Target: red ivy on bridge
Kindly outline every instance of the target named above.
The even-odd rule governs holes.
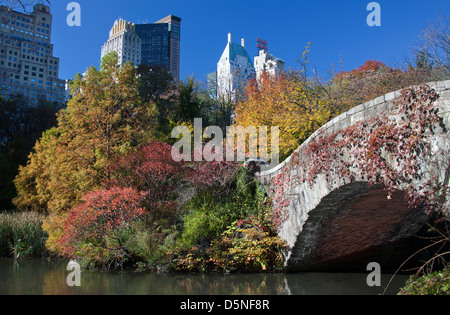
[[[363,180],[371,184],[381,184],[386,188],[389,199],[393,191],[400,189],[406,192],[407,199],[410,207],[424,206],[429,212],[436,210],[448,215],[448,209],[441,209],[442,201],[448,194],[449,188],[438,182],[436,178],[430,178],[419,186],[414,185],[424,178],[427,167],[426,163],[433,154],[435,160],[448,162],[448,157],[441,151],[433,152],[430,143],[424,139],[430,134],[434,134],[438,130],[446,131],[441,119],[437,114],[437,109],[433,106],[439,95],[427,85],[423,85],[417,88],[410,88],[403,90],[394,115],[377,116],[368,120],[357,122],[351,126],[327,136],[318,137],[310,142],[306,150],[294,153],[288,167],[272,180],[270,189],[272,193],[274,204],[274,222],[276,226],[287,219],[287,207],[291,200],[289,193],[289,177],[292,182],[313,184],[316,178],[321,174],[325,175],[329,181],[331,176],[335,175],[349,183],[357,180]]]

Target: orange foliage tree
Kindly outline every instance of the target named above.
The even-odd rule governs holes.
[[[104,57],[99,71],[92,66],[83,76],[76,76],[72,85],[72,97],[68,102],[67,107],[58,113],[57,126],[46,132],[36,144],[35,149],[30,155],[27,165],[20,168],[15,183],[18,194],[13,203],[20,210],[32,210],[44,212],[50,215],[44,220],[43,228],[49,235],[46,246],[51,250],[58,251],[56,244],[63,228],[62,224],[69,210],[80,203],[82,197],[90,191],[105,188],[105,183],[113,178],[111,164],[117,157],[134,150],[138,145],[148,142],[155,133],[155,109],[153,104],[140,99],[137,87],[139,80],[135,67],[130,63],[126,63],[123,67],[119,67],[117,62],[118,54],[112,53]]]
[[[357,68],[349,71],[342,71],[338,73],[331,79],[330,90],[336,100],[346,104],[348,108],[353,107],[382,95],[414,85],[425,83],[430,78],[430,70],[425,68],[411,67],[405,70],[398,67],[389,66],[382,62],[374,60],[367,60],[364,64]]]

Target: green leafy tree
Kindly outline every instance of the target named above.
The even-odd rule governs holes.
[[[161,66],[151,66],[145,64],[138,66],[137,71],[139,79],[137,83],[137,86],[139,97],[144,103],[153,104],[155,111],[157,125],[156,125],[158,137],[161,140],[167,140],[173,127],[171,119],[172,120],[178,100],[178,94],[177,85],[172,76],[167,69]]]
[[[200,100],[197,96],[197,85],[195,82],[193,77],[189,77],[186,82],[182,81],[179,84],[179,90],[178,105],[175,113],[175,117],[178,122],[193,122],[195,118],[201,116],[201,104]]]

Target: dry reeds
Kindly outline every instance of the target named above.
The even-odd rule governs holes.
[[[16,259],[24,257],[40,258],[46,255],[45,243],[48,236],[41,228],[42,224],[43,216],[39,214],[31,212],[13,213],[6,213],[0,213],[0,257],[13,257]]]

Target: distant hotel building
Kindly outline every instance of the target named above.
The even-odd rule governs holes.
[[[229,32],[227,45],[217,65],[217,71],[207,74],[207,86],[208,94],[212,99],[219,98],[234,101],[239,97],[238,93],[243,93],[246,85],[250,79],[254,78],[258,79],[263,72],[267,72],[270,75],[277,75],[285,71],[285,62],[281,59],[275,57],[267,51],[267,42],[264,41],[264,45],[258,43],[259,55],[254,57],[254,62],[253,64],[245,48],[245,42],[242,38],[241,45],[231,42],[231,35]]]
[[[131,61],[133,64],[138,65],[141,63],[141,40],[135,32],[135,24],[134,24],[121,19],[115,21],[114,25],[110,31],[108,41],[103,45],[101,53],[101,59],[107,54],[113,51],[117,52],[120,66],[123,66],[127,61]]]
[[[16,93],[20,93],[27,97],[33,106],[40,99],[63,103],[65,99],[65,81],[58,78],[60,65],[59,58],[53,57],[53,46],[51,42],[52,16],[48,6],[36,3],[31,14],[26,14],[12,10],[4,6],[0,6],[0,94],[6,98]]]
[[[257,80],[263,72],[267,72],[268,74],[273,76],[277,75],[285,70],[285,63],[282,59],[277,58],[265,50],[261,49],[258,56],[255,56],[254,61],[254,65],[256,73]]]
[[[243,92],[245,86],[249,80],[255,77],[255,69],[251,60],[245,48],[245,41],[243,38],[240,45],[232,42],[231,37],[231,32],[228,35],[228,42],[222,55],[217,65],[217,74],[216,78],[217,82],[217,97],[230,101],[234,101],[239,98],[239,93]]]
[[[118,62],[122,65],[127,61],[133,62],[136,66],[142,64],[164,66],[173,76],[175,80],[179,80],[180,72],[180,49],[181,19],[172,15],[170,15],[152,24],[136,24],[120,20],[116,21],[110,33],[110,37],[102,49],[102,57],[112,51],[116,51],[121,57]]]

